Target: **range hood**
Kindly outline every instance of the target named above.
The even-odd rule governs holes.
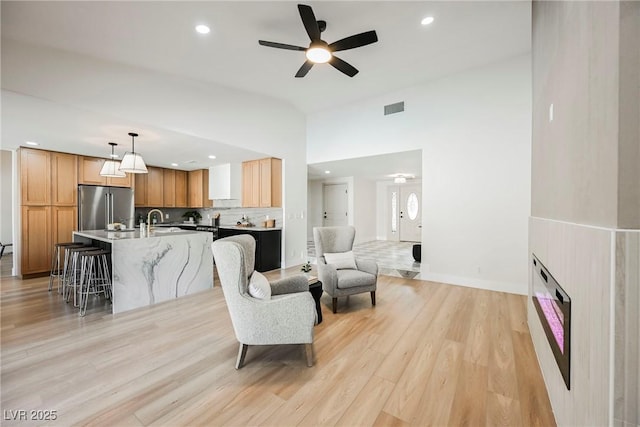
[[[237,200],[237,206],[240,206],[241,198],[242,170],[241,164],[237,163],[229,163],[210,167],[209,170],[209,199],[214,200]]]

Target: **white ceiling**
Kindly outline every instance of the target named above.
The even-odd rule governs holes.
[[[310,164],[308,166],[308,178],[312,180],[329,179],[356,176],[370,180],[393,180],[392,175],[404,175],[405,177],[419,179],[422,174],[422,150],[414,150],[402,152],[373,156]],[[327,175],[326,171],[330,171]]]
[[[313,7],[317,18],[327,20],[327,30],[321,35],[329,42],[374,28],[380,42],[360,48],[341,52],[337,55],[361,71],[352,79],[325,64],[315,66],[304,79],[293,78],[304,59],[304,53],[258,46],[259,39],[306,46],[309,42],[294,2],[288,1],[205,1],[39,2],[2,0],[2,21],[2,38],[63,50],[204,82],[208,82],[274,97],[290,103],[305,113],[312,113],[411,86],[449,74],[494,62],[530,51],[530,1],[462,1],[436,2],[414,1],[321,1],[305,2]],[[88,141],[94,138],[107,149],[104,132],[99,132],[93,125],[111,123],[120,135],[134,124],[74,111],[73,106],[65,106],[48,118],[34,117],[36,127],[51,138],[69,141]],[[181,140],[185,149],[199,150],[201,141],[186,135],[167,134],[161,129],[152,129],[160,139]],[[7,119],[17,118],[21,112],[20,102],[6,102],[3,95],[3,126],[11,126]],[[166,152],[158,152],[150,164],[167,164],[172,160]],[[203,36],[194,32],[194,25],[204,22],[212,28],[211,33]],[[104,147],[95,152],[78,145],[74,151],[85,154],[104,155]],[[427,27],[420,26],[420,20],[427,15],[435,16],[435,22]],[[79,122],[80,116],[83,124],[63,128],[62,123]],[[227,146],[234,155],[252,154],[234,150]],[[54,111],[58,105],[45,106]]]

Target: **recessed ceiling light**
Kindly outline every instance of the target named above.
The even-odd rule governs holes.
[[[430,24],[434,22],[434,18],[432,16],[428,16],[424,18],[423,18],[421,22],[422,25],[425,26]]]
[[[25,142],[27,145],[34,146],[38,146],[39,144],[39,143],[31,141],[27,141]]]
[[[211,159],[216,159],[216,156],[214,155],[209,155],[208,158]]]
[[[200,24],[195,27],[195,29],[198,33],[203,34],[207,34],[210,32],[210,28],[206,25]]]
[[[179,167],[178,163],[171,163],[171,166],[177,167],[178,165]]]
[[[325,170],[324,172],[325,174],[329,174],[332,173],[328,170]]]

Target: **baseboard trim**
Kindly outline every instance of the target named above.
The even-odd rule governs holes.
[[[528,287],[527,283],[518,283],[500,282],[475,278],[464,277],[433,273],[420,273],[420,279],[425,280],[448,284],[475,288],[521,295],[528,295]]]

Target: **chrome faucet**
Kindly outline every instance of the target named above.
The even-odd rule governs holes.
[[[160,215],[161,222],[164,222],[164,215],[162,211],[158,209],[153,209],[149,211],[147,217],[147,233],[148,235],[151,230],[151,215],[154,211],[159,213]]]

